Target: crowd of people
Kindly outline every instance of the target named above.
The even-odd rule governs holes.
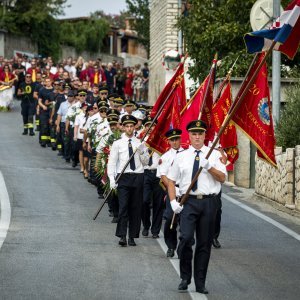
[[[214,150],[208,160],[206,156],[210,148],[204,145],[206,125],[202,120],[193,120],[187,126],[191,146],[185,150],[181,147],[181,129],[174,128],[162,133],[169,142],[170,149],[164,154],[156,152],[147,145],[147,141],[157,123],[156,119],[151,116],[152,107],[135,101],[130,95],[119,94],[110,86],[105,75],[115,64],[109,65],[103,72],[98,62],[91,63],[91,67],[76,73],[76,67],[69,59],[63,70],[58,69],[58,77],[51,76],[51,59],[44,67],[44,72],[39,71],[37,61],[32,60],[24,73],[24,81],[18,83],[16,92],[21,101],[24,131],[23,135],[34,136],[36,131],[40,133],[38,140],[41,148],[50,148],[57,153],[59,160],[78,168],[83,180],[86,180],[96,187],[99,198],[107,198],[108,208],[112,223],[116,223],[116,235],[119,239],[118,243],[121,247],[136,246],[136,240],[140,235],[157,239],[162,229],[167,249],[166,257],[174,257],[176,249],[180,262],[180,271],[181,281],[178,287],[178,291],[186,291],[191,282],[192,272],[193,247],[195,243],[194,270],[196,292],[208,294],[205,284],[212,244],[215,248],[221,248],[218,238],[220,231],[221,203],[221,187],[226,175],[226,158],[222,151]],[[184,195],[200,166],[203,170],[188,195],[188,201],[182,206],[178,201]],[[22,61],[14,71],[24,70]],[[83,74],[88,74],[88,70],[94,73],[82,78]],[[178,226],[181,230],[178,242]]]
[[[109,63],[103,63],[101,59],[85,61],[81,56],[76,60],[71,57],[64,59],[59,63],[55,63],[51,57],[41,59],[37,58],[29,59],[26,55],[11,59],[7,59],[0,55],[0,85],[14,86],[17,92],[18,87],[25,79],[25,73],[30,73],[34,82],[36,81],[36,76],[49,77],[52,81],[59,80],[63,80],[69,84],[77,80],[78,87],[88,85],[90,89],[95,85],[104,85],[108,87],[110,93],[116,92],[122,97],[126,99],[132,99],[138,102],[148,102],[148,89],[149,71],[148,64],[145,62],[143,68],[139,63],[132,67],[126,67],[121,63],[114,60]]]

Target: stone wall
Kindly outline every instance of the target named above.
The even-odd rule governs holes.
[[[166,71],[162,65],[162,56],[167,50],[176,49],[178,48],[178,31],[176,27],[176,24],[179,11],[178,4],[178,0],[167,0],[163,1],[159,0],[152,0],[150,3],[150,55],[149,66],[150,70],[149,87],[149,102],[153,104],[166,83],[167,76]]]
[[[266,197],[279,203],[289,208],[293,209],[295,208],[300,211],[300,145],[295,148],[290,148],[286,149],[286,152],[282,152],[282,148],[278,146],[275,150],[276,160],[278,168],[274,167],[268,163],[256,157],[256,167],[255,188],[255,192],[259,195]]]
[[[14,54],[14,51],[18,51],[30,53],[34,54],[38,54],[38,49],[37,44],[30,39],[26,37],[19,36],[6,33],[4,36],[4,56],[8,58],[12,58]]]

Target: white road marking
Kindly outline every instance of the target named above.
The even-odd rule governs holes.
[[[222,198],[223,198],[232,203],[247,211],[256,216],[271,224],[281,230],[294,238],[299,241],[300,241],[300,235],[296,232],[283,225],[280,223],[265,215],[264,214],[257,211],[242,203],[227,195],[222,193]]]
[[[7,234],[8,229],[10,224],[11,214],[11,208],[8,194],[4,179],[2,173],[0,172],[0,223],[0,250],[2,246]]]
[[[207,300],[207,297],[203,294],[202,294],[195,292],[196,288],[195,287],[193,277],[189,286],[188,292],[193,300]],[[172,265],[176,271],[179,276],[180,276],[179,261],[179,259],[175,258],[169,258],[169,260]],[[160,234],[160,238],[157,239],[157,241],[165,254],[167,254],[166,253],[168,249],[164,242],[163,234],[161,230]],[[178,283],[179,285],[179,280],[178,282],[174,282],[175,288],[177,288]]]

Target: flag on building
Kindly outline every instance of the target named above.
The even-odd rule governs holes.
[[[232,104],[232,100],[231,87],[230,81],[229,80],[223,88],[221,95],[214,104],[212,109],[213,117],[214,129],[217,134],[219,131],[229,111]],[[239,154],[237,146],[238,145],[236,129],[234,122],[230,121],[220,138],[220,144],[226,153],[229,162],[233,164],[238,158]]]
[[[261,30],[246,34],[244,38],[246,43],[247,51],[250,53],[260,52],[268,50],[273,42],[274,40],[276,43],[274,49],[279,51],[285,54],[291,59],[293,59],[298,49],[300,40],[300,0],[293,0],[286,8],[283,12],[280,17],[278,17],[269,29]]]
[[[258,149],[257,153],[259,157],[263,158],[272,164],[276,166],[275,154],[274,153],[275,141],[273,123],[271,109],[268,80],[267,66],[265,62],[260,70],[252,85],[249,89],[243,101],[237,110],[232,119],[239,127],[250,139]],[[245,86],[247,82],[253,75],[258,66],[266,54],[262,52],[259,56],[256,62],[250,71],[249,75],[244,86]],[[243,86],[239,93],[241,95],[243,92]]]

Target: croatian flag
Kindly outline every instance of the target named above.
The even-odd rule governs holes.
[[[250,33],[246,34],[244,37],[248,53],[253,53],[260,52],[268,50],[273,42],[274,40],[276,43],[274,49],[283,53],[291,59],[293,59],[298,49],[299,44],[300,40],[300,0],[293,0],[287,7],[280,17],[278,17],[269,29],[257,31]]]

